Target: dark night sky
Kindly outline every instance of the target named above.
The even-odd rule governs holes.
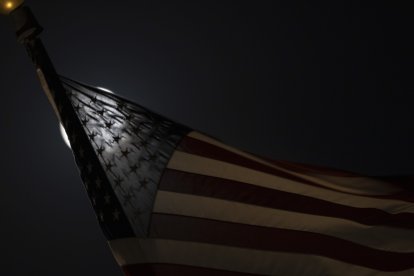
[[[363,7],[359,1],[326,5],[296,3],[289,1],[210,1],[44,1],[27,1],[45,29],[42,37],[60,74],[87,83],[108,88],[175,120],[212,135],[240,148],[273,158],[342,168],[371,175],[414,173],[413,76],[414,45],[411,40],[413,24],[413,2],[400,7],[379,4]],[[60,137],[56,119],[37,81],[34,69],[22,47],[17,44],[8,19],[3,16],[0,20],[0,90],[2,98],[0,111],[1,135],[0,230],[1,242],[0,275],[121,275],[101,233],[69,150]]]

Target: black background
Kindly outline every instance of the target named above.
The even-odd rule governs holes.
[[[335,167],[371,175],[412,174],[414,170],[413,81],[412,2],[399,7],[378,3],[364,7],[357,1],[333,1],[328,5],[287,1],[98,1],[27,1],[45,29],[42,37],[60,74],[94,85],[105,87],[173,119],[217,137],[234,146],[273,158]],[[1,165],[0,200],[0,232],[1,242],[0,275],[121,275],[101,233],[69,150],[62,141],[55,116],[37,81],[34,69],[22,46],[17,44],[9,20],[3,16],[0,20]]]

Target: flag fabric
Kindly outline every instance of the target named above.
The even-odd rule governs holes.
[[[61,81],[71,106],[57,104],[57,110],[68,135],[79,170],[100,225],[107,238],[114,256],[126,275],[414,275],[414,200],[413,189],[408,189],[411,179],[366,177],[346,172],[261,158],[229,146],[206,135],[174,122],[119,96],[62,77]],[[73,108],[77,117],[67,117],[66,111]],[[78,121],[81,127],[74,127],[74,120]]]

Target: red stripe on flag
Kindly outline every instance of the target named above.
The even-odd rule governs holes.
[[[209,158],[226,162],[234,164],[266,173],[281,177],[295,181],[312,185],[317,185],[318,187],[322,187],[315,183],[305,179],[290,174],[265,165],[232,152],[228,151],[224,149],[208,143],[186,136],[181,142],[178,148],[178,150],[188,153],[198,155]]]
[[[414,228],[414,214],[410,213],[405,213],[391,214],[381,210],[372,208],[359,208],[341,205],[318,199],[297,194],[270,189],[235,181],[220,178],[201,175],[169,169],[165,169],[159,188],[161,190],[210,197],[260,206],[302,213],[346,219],[367,225],[380,225],[407,228]]]
[[[391,252],[374,249],[348,241],[320,234],[294,230],[289,230],[248,225],[242,224],[223,222],[214,220],[153,213],[149,237],[156,238],[196,242],[269,251],[274,251],[306,254],[324,256],[333,259],[378,270],[387,271],[399,271],[414,268],[414,253],[401,253]]]
[[[127,276],[146,276],[159,275],[182,276],[240,276],[253,276],[257,274],[241,273],[215,269],[206,268],[174,264],[152,264],[141,264],[127,265],[122,267],[123,272]]]
[[[294,181],[315,186],[329,190],[338,191],[344,193],[361,196],[369,196],[367,195],[363,195],[351,193],[327,187],[301,177],[293,175],[275,168],[258,162],[222,148],[206,142],[187,136],[181,142],[178,148],[178,150],[188,153],[205,157],[233,164],[281,177]],[[414,196],[411,191],[405,192],[405,191],[398,194],[385,196],[369,195],[370,197],[382,199],[392,199],[401,200],[409,202],[414,202]],[[401,188],[406,188],[406,185],[400,184],[396,181],[388,181]],[[381,180],[380,176],[377,180]]]

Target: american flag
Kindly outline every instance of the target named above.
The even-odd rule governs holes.
[[[323,168],[265,159],[234,148],[206,135],[174,122],[124,98],[63,77],[59,78],[39,38],[41,28],[28,7],[19,7],[11,14],[15,22],[18,39],[26,48],[36,67],[41,83],[67,134],[84,184],[99,222],[115,258],[126,275],[304,275],[414,275],[414,200],[413,177],[369,177]]]
[[[265,159],[234,148],[206,135],[174,122],[121,97],[81,83],[61,77],[66,95],[54,95],[53,103],[67,132],[80,173],[100,225],[107,238],[114,256],[126,275],[414,275],[414,198],[411,178],[391,178],[370,177],[334,170]]]

